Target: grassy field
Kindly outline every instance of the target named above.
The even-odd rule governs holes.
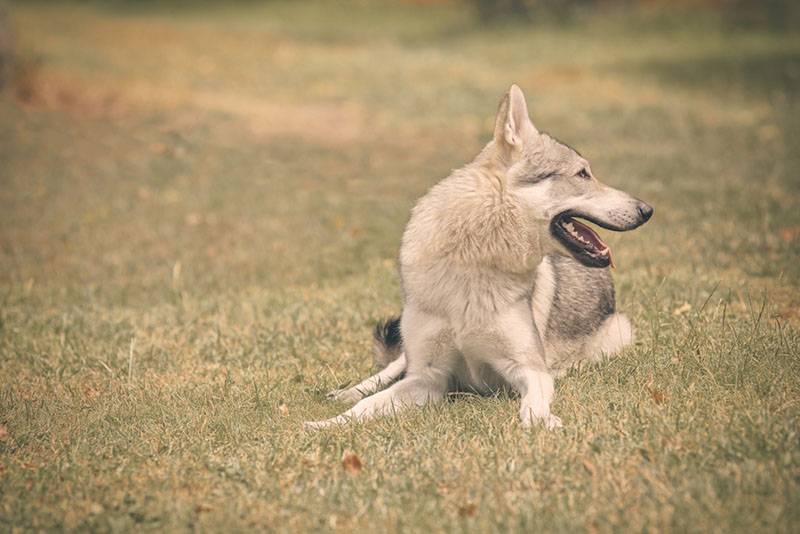
[[[713,13],[608,12],[583,15],[565,26],[539,25],[481,29],[455,5],[419,7],[348,3],[273,2],[224,8],[102,7],[20,3],[9,8],[20,66],[0,105],[0,530],[244,530],[593,531],[798,532],[800,524],[800,43],[797,34],[731,28]],[[638,329],[638,343],[615,359],[560,379],[554,409],[566,426],[558,431],[520,429],[515,399],[462,396],[400,416],[318,433],[302,430],[301,421],[334,415],[344,407],[324,398],[325,391],[364,376],[370,368],[370,329],[375,320],[401,310],[395,257],[412,203],[451,169],[469,160],[489,138],[497,100],[512,81],[526,89],[534,121],[588,156],[598,177],[655,205],[654,220],[632,234],[606,235],[615,252],[619,301]]]

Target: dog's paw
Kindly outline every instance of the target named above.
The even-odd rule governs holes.
[[[355,388],[344,388],[342,389],[338,389],[328,392],[326,396],[330,399],[342,402],[354,403],[362,399],[363,397],[362,393]]]
[[[550,430],[563,427],[562,421],[559,417],[552,414],[550,414],[542,419],[542,423]]]
[[[559,417],[549,413],[542,416],[536,416],[531,413],[531,411],[526,411],[521,413],[521,423],[524,428],[529,428],[539,424],[544,425],[548,430],[552,430],[563,427],[562,421]]]

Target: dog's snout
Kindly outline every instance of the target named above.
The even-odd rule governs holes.
[[[637,207],[643,223],[650,219],[654,211],[653,207],[646,203],[639,200]]]

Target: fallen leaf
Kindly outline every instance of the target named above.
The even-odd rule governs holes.
[[[665,402],[666,398],[664,393],[658,389],[653,387],[649,387],[647,388],[653,400],[657,405],[661,405]]]
[[[0,424],[0,441],[5,441],[8,435],[8,431],[6,425],[2,424]]]
[[[800,235],[800,226],[795,226],[793,227],[788,227],[780,229],[779,234],[781,239],[785,242],[791,242]]]
[[[356,474],[362,470],[362,464],[360,458],[354,453],[346,449],[342,458],[342,465],[345,471],[350,474]]]
[[[469,503],[465,505],[459,506],[458,510],[459,516],[464,517],[475,517],[477,510],[477,505],[473,503]]]
[[[283,416],[287,416],[289,412],[288,407],[286,404],[282,403],[278,406],[279,413]]]

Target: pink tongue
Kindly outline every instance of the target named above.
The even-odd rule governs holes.
[[[605,244],[591,228],[580,222],[574,219],[571,220],[571,221],[576,232],[586,241],[590,243],[599,251],[608,248]]]
[[[574,219],[570,219],[576,232],[586,241],[592,244],[596,251],[609,257],[610,265],[614,267],[613,259],[610,248],[606,245],[592,229],[584,224]]]

